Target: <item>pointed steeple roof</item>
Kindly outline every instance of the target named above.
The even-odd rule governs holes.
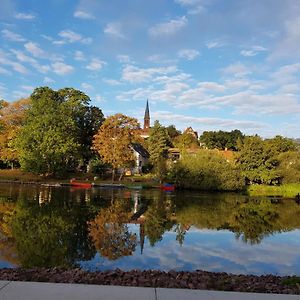
[[[150,119],[149,107],[148,100],[147,98],[147,100],[145,112],[144,119]]]

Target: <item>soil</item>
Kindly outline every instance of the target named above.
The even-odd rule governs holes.
[[[110,285],[128,286],[151,287],[174,288],[199,289],[212,290],[265,293],[290,294],[300,294],[300,278],[287,276],[283,277],[271,275],[256,276],[252,275],[236,275],[224,273],[215,273],[198,270],[193,272],[181,272],[171,271],[167,272],[152,270],[142,271],[138,270],[134,270],[126,272],[119,269],[110,271],[96,272],[90,272],[79,269],[73,269],[51,268],[52,269],[39,268],[27,269],[21,268],[15,269],[0,269],[0,280],[19,281],[51,282],[60,283],[76,283],[87,284]]]

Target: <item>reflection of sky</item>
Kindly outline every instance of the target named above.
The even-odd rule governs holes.
[[[114,261],[110,261],[97,254],[91,261],[81,262],[83,268],[91,270],[103,270],[119,268],[125,270],[138,269],[183,270],[193,270],[200,269],[210,271],[224,272],[240,274],[266,274],[291,275],[293,274],[300,275],[300,230],[276,234],[266,238],[258,245],[250,245],[236,239],[234,233],[224,230],[219,231],[213,230],[202,230],[191,227],[185,236],[184,242],[181,247],[176,239],[176,233],[172,232],[166,232],[163,237],[162,241],[156,243],[154,247],[150,246],[149,241],[145,239],[144,251],[141,255],[139,244],[135,252],[132,256],[124,257]],[[138,225],[130,225],[130,231],[136,233],[138,237]]]

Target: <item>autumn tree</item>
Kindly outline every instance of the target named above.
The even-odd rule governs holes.
[[[113,169],[113,175],[112,179],[114,180],[115,171],[119,168],[123,168],[132,165],[134,162],[134,153],[132,147],[132,143],[143,142],[139,134],[140,125],[136,119],[127,116],[122,114],[116,114],[107,118],[103,123],[94,137],[93,144],[93,149],[97,151],[102,158],[103,162],[107,163],[111,165]],[[123,173],[122,171],[120,178],[122,178]]]
[[[9,164],[13,168],[16,163],[18,162],[19,158],[18,152],[15,144],[16,138],[21,128],[25,121],[26,113],[29,108],[31,103],[30,99],[21,99],[11,103],[2,100],[1,106],[0,113],[1,118],[0,123],[0,159],[5,162]]]
[[[128,223],[131,215],[129,211],[126,208],[126,204],[124,201],[116,200],[110,207],[101,209],[95,219],[89,222],[89,229],[90,235],[93,241],[96,248],[103,257],[106,257],[111,260],[115,260],[121,257],[126,256],[132,255],[135,250],[136,245],[137,241],[136,235],[130,232],[128,227],[126,223]]]

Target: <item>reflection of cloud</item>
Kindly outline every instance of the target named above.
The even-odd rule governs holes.
[[[300,257],[298,251],[300,244],[300,230],[281,234],[264,239],[260,245],[249,245],[235,239],[234,234],[225,230],[219,231],[204,229],[200,230],[192,226],[186,234],[183,246],[181,248],[176,240],[176,234],[171,231],[165,233],[162,240],[151,247],[146,238],[143,256],[138,246],[133,256],[120,258],[118,261],[109,261],[96,255],[92,262],[85,262],[82,266],[87,268],[91,265],[99,263],[102,270],[107,269],[121,268],[125,270],[138,269],[158,269],[167,271],[172,269],[183,270],[192,270],[201,269],[209,271],[215,271],[228,272],[238,274],[261,274],[270,273],[282,275],[293,274],[297,274],[300,262]],[[138,235],[138,225],[130,224],[129,229]]]

